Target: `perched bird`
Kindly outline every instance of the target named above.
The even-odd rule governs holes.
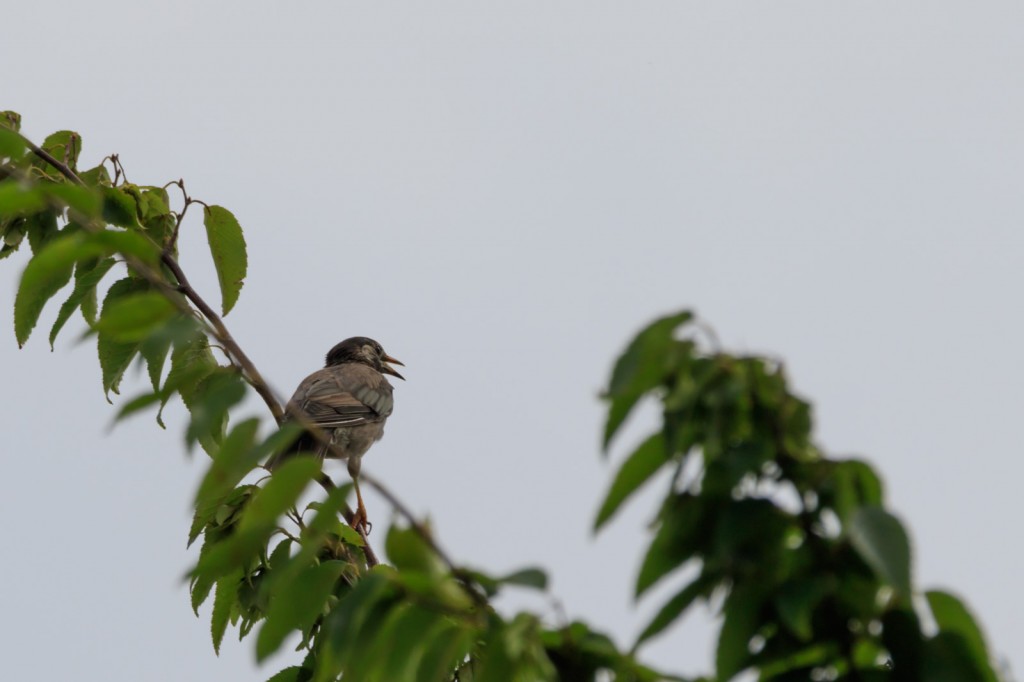
[[[400,361],[386,354],[379,343],[367,337],[353,337],[338,343],[327,353],[325,367],[306,377],[299,385],[286,408],[287,420],[297,420],[300,414],[309,422],[321,428],[329,437],[333,448],[329,448],[307,430],[285,451],[272,458],[268,464],[270,470],[290,455],[300,452],[312,453],[320,457],[345,459],[355,487],[358,506],[352,526],[366,525],[366,513],[359,486],[360,459],[372,445],[383,436],[384,426],[393,409],[393,388],[384,375],[391,375],[405,380],[389,363],[404,366]]]

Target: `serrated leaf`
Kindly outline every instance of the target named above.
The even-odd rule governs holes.
[[[99,332],[97,340],[97,348],[101,369],[104,392],[109,397],[110,392],[119,393],[119,386],[125,370],[129,367],[139,348],[139,341],[125,342],[115,338],[104,332]],[[105,296],[101,314],[101,319],[117,301],[146,290],[149,286],[144,282],[128,277],[117,281],[110,288]]]
[[[126,228],[141,228],[138,219],[138,208],[136,198],[130,193],[122,188],[108,187],[101,187],[102,203],[102,216],[105,221],[116,226]]]
[[[615,513],[624,501],[641,487],[668,461],[666,445],[663,434],[659,432],[646,439],[625,461],[620,468],[601,506],[594,523],[594,531],[599,530]]]
[[[89,241],[79,232],[50,242],[27,264],[22,276],[15,302],[15,333],[19,346],[23,346],[36,324],[46,302],[69,282],[74,265],[77,261],[101,255],[101,250],[97,245]]]
[[[84,270],[80,261],[75,272],[75,284],[72,292],[68,298],[62,305],[50,332],[49,339],[52,351],[57,336],[69,318],[82,304],[87,295],[91,292],[95,295],[95,289],[106,274],[115,263],[113,259],[107,258]]]
[[[220,498],[235,487],[258,462],[262,451],[254,452],[255,440],[260,420],[252,418],[238,423],[223,440],[210,465],[197,491],[194,504],[198,508]]]
[[[215,653],[219,656],[219,651],[232,609],[237,601],[237,597],[240,574],[233,573],[219,579],[217,583],[211,620],[211,634]]]
[[[848,531],[850,542],[864,560],[881,579],[893,587],[902,598],[908,599],[912,596],[911,585],[911,557],[908,536],[898,520],[880,507],[868,506],[860,509],[852,515]]]
[[[229,410],[244,398],[246,385],[239,373],[233,368],[217,368],[197,384],[193,393],[187,404],[191,417],[186,433],[186,444],[190,448],[197,440],[201,442],[205,450],[212,455],[221,441],[227,424]]]
[[[257,556],[266,545],[267,540],[276,527],[277,519],[296,503],[299,497],[308,485],[320,473],[320,463],[312,457],[299,456],[287,461],[274,471],[268,483],[256,492],[245,506],[237,528],[227,539],[214,545],[205,556],[201,556],[191,575],[197,576],[205,574],[217,578],[245,564]]]
[[[241,227],[231,212],[221,206],[209,206],[204,208],[204,220],[210,248],[222,294],[222,311],[225,316],[233,308],[239,296],[247,271],[247,259],[246,246]]]
[[[50,154],[58,161],[65,164],[72,170],[76,169],[77,161],[81,148],[81,137],[76,131],[60,130],[46,137],[40,147]],[[40,164],[49,166],[46,162],[39,160]]]

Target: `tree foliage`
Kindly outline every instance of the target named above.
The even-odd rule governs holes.
[[[152,409],[159,423],[166,402],[178,396],[189,411],[186,445],[200,444],[210,459],[194,499],[195,514],[187,542],[201,546],[190,576],[190,604],[195,611],[212,598],[211,638],[216,651],[230,628],[253,641],[258,660],[267,658],[293,637],[299,641],[295,663],[269,678],[275,682],[310,680],[633,680],[682,679],[644,666],[637,657],[648,640],[662,636],[697,603],[708,603],[721,614],[712,679],[724,682],[749,669],[765,682],[799,680],[998,680],[981,630],[960,599],[945,591],[920,592],[913,582],[911,547],[902,523],[887,507],[880,475],[865,461],[830,458],[813,442],[811,406],[790,390],[783,366],[764,357],[732,355],[708,342],[689,311],[657,320],[638,333],[615,363],[607,391],[606,450],[640,401],[657,401],[663,424],[621,462],[594,520],[598,531],[646,484],[667,479],[634,590],[640,600],[669,575],[682,571],[691,579],[662,605],[628,651],[585,622],[554,626],[530,611],[502,615],[490,605],[495,595],[511,587],[546,590],[546,575],[535,567],[498,577],[452,563],[425,522],[412,516],[380,481],[366,480],[395,505],[401,519],[383,534],[387,563],[380,562],[366,535],[350,526],[349,485],[333,486],[314,457],[295,457],[269,474],[261,465],[298,435],[296,426],[279,428],[284,411],[217,312],[192,288],[178,259],[177,242],[188,207],[199,203],[220,288],[222,315],[232,311],[247,275],[246,246],[241,226],[229,210],[191,198],[180,180],[160,186],[127,183],[117,154],[92,167],[80,167],[81,136],[68,130],[55,133],[36,146],[21,135],[17,113],[0,115],[0,259],[26,246],[30,252],[14,304],[14,333],[19,346],[29,341],[49,300],[67,291],[48,336],[51,345],[77,311],[95,338],[104,392],[118,395],[125,371],[136,361],[147,366],[150,388],[120,404],[117,417]],[[262,397],[272,420],[231,420],[232,412],[250,390]],[[325,489],[316,501],[297,509],[318,483]]]

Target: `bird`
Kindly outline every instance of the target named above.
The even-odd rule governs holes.
[[[405,366],[402,362],[387,354],[378,342],[367,337],[358,336],[346,339],[335,345],[326,355],[324,368],[312,373],[301,382],[286,406],[285,422],[296,421],[306,426],[312,425],[324,430],[333,447],[327,446],[307,429],[285,450],[272,457],[267,466],[271,471],[288,457],[300,453],[313,453],[319,458],[336,458],[345,460],[355,488],[358,507],[350,524],[355,528],[370,529],[359,485],[359,476],[362,458],[371,446],[382,438],[385,424],[393,410],[393,387],[384,375],[406,379],[390,365]]]

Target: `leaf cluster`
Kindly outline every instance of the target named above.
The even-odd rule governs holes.
[[[981,632],[963,604],[950,593],[926,591],[927,612],[916,609],[910,543],[901,522],[886,508],[881,479],[865,460],[828,458],[812,440],[811,406],[790,390],[783,366],[766,358],[703,350],[692,313],[683,312],[657,320],[637,335],[616,363],[607,392],[606,448],[641,399],[655,399],[662,409],[662,427],[648,437],[622,462],[597,514],[595,528],[603,527],[631,496],[663,471],[669,482],[652,527],[652,536],[640,567],[635,589],[638,599],[672,573],[688,567],[692,579],[667,600],[638,637],[636,647],[659,635],[698,602],[712,604],[722,616],[715,657],[716,679],[725,682],[746,669],[757,670],[758,680],[996,680]],[[921,617],[933,619],[939,631],[927,633]]]

